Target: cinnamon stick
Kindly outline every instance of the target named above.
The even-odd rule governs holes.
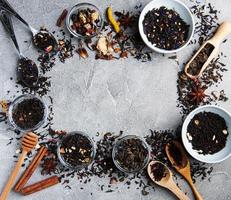
[[[48,149],[44,146],[42,146],[39,150],[38,152],[21,177],[16,184],[14,190],[15,192],[19,192],[25,185],[28,181],[38,166],[43,158],[47,153]]]
[[[43,180],[28,186],[22,189],[21,189],[20,193],[23,195],[28,195],[42,190],[57,184],[60,182],[59,179],[59,177],[55,175],[56,176],[53,176],[49,178]]]
[[[68,12],[65,8],[62,13],[59,17],[56,23],[56,26],[61,27],[64,25],[65,20],[68,13]]]

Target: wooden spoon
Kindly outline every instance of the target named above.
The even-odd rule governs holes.
[[[202,196],[200,194],[193,183],[191,176],[190,166],[190,162],[184,149],[182,145],[177,141],[172,141],[166,145],[165,148],[166,153],[168,158],[173,166],[185,179],[189,184],[194,194],[196,200],[203,200]],[[173,153],[170,151],[174,148],[172,147],[171,149],[171,145],[175,145],[174,149],[175,148],[177,148],[174,153],[178,153],[178,156],[177,154],[175,159],[174,160]],[[181,159],[180,160],[176,160],[176,158],[178,158],[181,157]]]
[[[7,197],[14,183],[16,176],[17,176],[21,166],[27,153],[31,151],[36,145],[38,141],[38,139],[37,135],[31,132],[30,132],[26,134],[25,134],[22,140],[21,147],[22,145],[22,153],[13,171],[12,172],[10,177],[0,197],[0,200],[4,200],[8,198]]]
[[[161,162],[157,161],[151,161],[148,165],[147,169],[149,177],[150,177],[152,181],[156,183],[158,185],[168,189],[175,194],[178,198],[178,199],[183,200],[190,200],[179,188],[173,180],[172,175],[172,173],[168,167]],[[158,163],[159,163],[163,165],[165,169],[166,174],[160,181],[156,181],[151,169],[151,165]]]
[[[224,21],[219,27],[216,32],[214,36],[209,40],[204,43],[190,60],[186,65],[184,71],[185,69],[185,73],[189,78],[193,79],[197,79],[200,75],[201,76],[203,72],[211,61],[212,61],[212,59],[216,57],[218,53],[221,42],[223,41],[225,37],[229,35],[231,32],[231,23],[226,21]],[[203,65],[197,75],[193,75],[188,72],[189,67],[192,62],[200,52],[207,44],[211,44],[214,48],[211,53],[207,60]]]

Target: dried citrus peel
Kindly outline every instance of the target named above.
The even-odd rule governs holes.
[[[113,12],[111,7],[108,7],[107,11],[107,15],[109,20],[113,27],[116,33],[119,33],[120,31],[120,23],[116,21],[114,17],[113,16]]]

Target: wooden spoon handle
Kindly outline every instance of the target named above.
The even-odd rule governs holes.
[[[180,188],[173,182],[172,182],[170,187],[167,188],[174,193],[178,198],[180,200],[190,200],[188,196],[186,195],[185,194],[181,189],[180,191]]]
[[[223,41],[225,37],[227,37],[231,32],[231,23],[227,21],[224,21],[219,27],[216,32],[214,36],[210,39],[210,43],[214,44],[214,45],[218,44],[217,45]]]
[[[190,186],[194,194],[195,198],[195,200],[203,200],[202,196],[201,195],[195,186],[191,178],[188,178],[186,179]]]
[[[27,152],[25,151],[23,151],[14,169],[11,174],[10,178],[8,180],[7,184],[6,184],[4,189],[0,197],[0,200],[6,200],[11,189],[17,176],[23,162],[25,157],[27,154]]]

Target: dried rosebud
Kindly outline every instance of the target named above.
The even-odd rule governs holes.
[[[46,49],[45,47],[45,52],[49,53],[50,52],[52,51],[53,47],[51,44],[50,47],[49,45]]]
[[[76,51],[80,56],[81,57],[85,59],[89,56],[87,50],[84,48],[78,48]]]

